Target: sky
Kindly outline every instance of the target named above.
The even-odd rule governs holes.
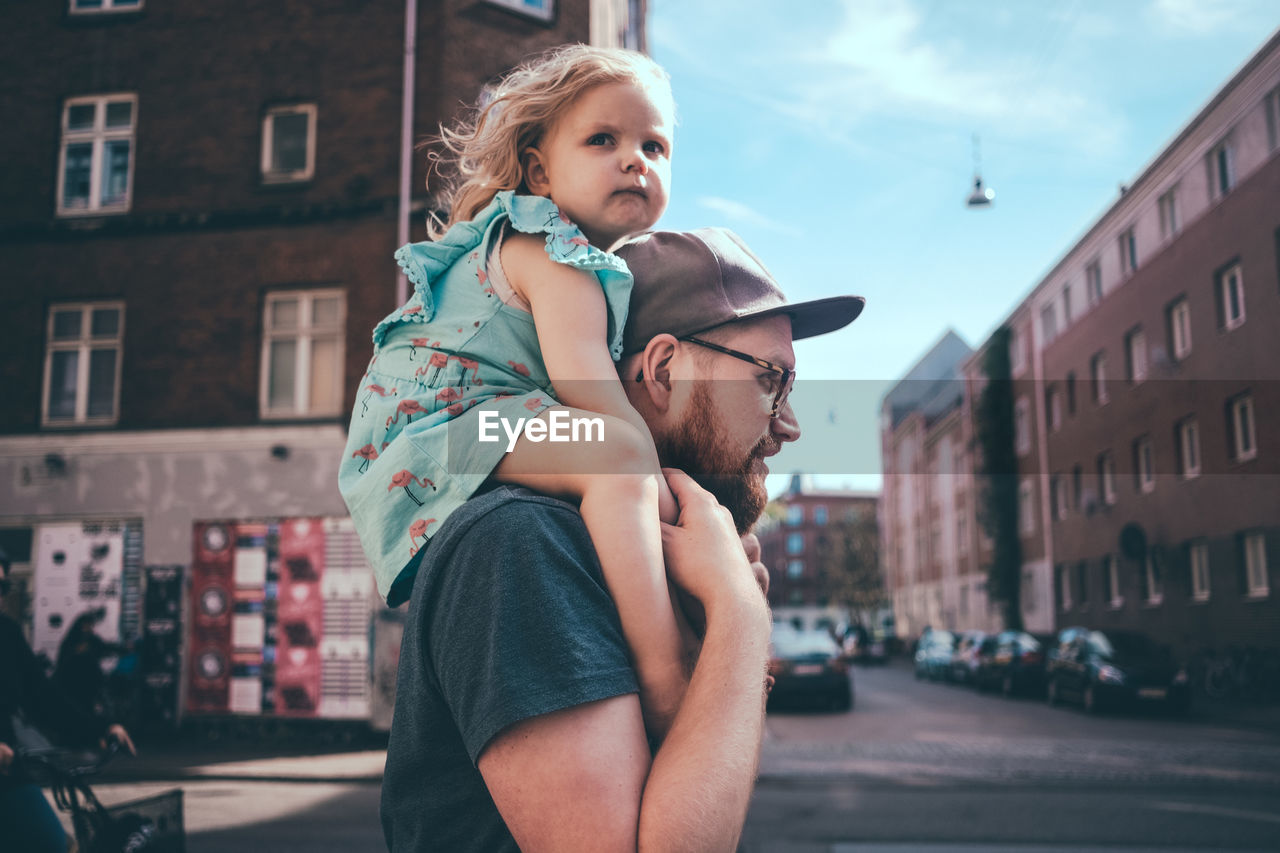
[[[878,399],[950,329],[976,348],[1118,197],[1120,184],[1132,182],[1280,25],[1277,0],[1062,0],[1052,3],[1005,0],[810,0],[789,4],[756,0],[649,0],[649,53],[669,71],[678,106],[670,207],[657,227],[679,229],[719,224],[737,231],[773,272],[793,301],[851,292],[868,299],[863,316],[843,332],[795,343],[799,378],[793,398],[805,435],[771,462],[770,493],[776,495],[794,469],[814,474],[820,487],[879,488]],[[966,208],[975,170],[975,134],[984,184],[997,192],[994,206]]]

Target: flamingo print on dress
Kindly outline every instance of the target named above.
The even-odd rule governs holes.
[[[396,394],[396,389],[394,388],[389,391],[378,384],[374,383],[367,386],[365,390],[369,392],[362,402],[362,416],[367,413],[368,405],[369,401],[374,394],[384,397]]]
[[[387,419],[386,425],[388,428],[392,425],[398,422],[399,415],[403,413],[407,415],[406,423],[411,423],[413,414],[426,414],[427,410],[420,405],[415,399],[407,399],[401,401],[398,405],[395,414]]]
[[[364,473],[369,466],[370,462],[377,459],[379,454],[376,448],[371,444],[366,444],[355,452],[351,458],[361,457],[363,461],[358,469],[359,473]]]
[[[410,485],[418,485],[422,487],[428,487],[433,491],[437,490],[435,484],[429,479],[425,477],[418,477],[407,470],[401,470],[392,476],[388,491],[398,488],[403,488],[405,492],[418,506],[422,506],[424,502],[408,489]]]
[[[455,386],[450,386],[441,389],[437,394],[435,398],[437,402],[450,403],[461,399],[463,392]]]
[[[487,283],[489,278],[486,270],[478,267],[476,271],[477,279],[481,287],[487,298],[492,297],[496,295],[496,291],[492,286]]]
[[[478,361],[459,355],[453,355],[448,358],[457,360],[463,369],[463,372],[458,384],[461,385],[467,384],[467,371],[471,371],[473,375],[470,385],[481,386],[483,383],[479,375],[479,365]]]
[[[409,360],[413,361],[417,347],[426,347],[430,345],[429,339],[425,338],[415,338],[410,340]]]
[[[416,519],[410,526],[408,530],[411,542],[410,557],[415,556],[419,549],[416,539],[421,538],[425,538],[429,526],[437,521],[434,517],[428,519]]]
[[[545,401],[540,397],[528,399],[524,403],[524,407],[532,412],[540,412],[546,405]]]
[[[530,369],[524,364],[509,360],[508,362],[507,362],[516,373],[526,378],[530,376]]]

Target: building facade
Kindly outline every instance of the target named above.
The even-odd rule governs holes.
[[[121,615],[120,636],[139,637],[148,567],[229,573],[230,601],[192,593],[191,631],[205,605],[234,612],[234,627],[258,649],[271,644],[272,596],[289,564],[298,590],[315,580],[319,596],[370,600],[367,569],[353,539],[335,480],[355,390],[371,352],[370,329],[408,294],[391,256],[399,243],[425,238],[428,162],[415,145],[480,97],[484,86],[523,58],[559,43],[586,42],[644,48],[644,0],[457,0],[372,4],[327,0],[210,8],[132,0],[65,0],[11,19],[0,41],[6,56],[28,71],[0,85],[0,106],[15,132],[0,136],[7,190],[0,197],[0,333],[6,353],[0,367],[8,403],[0,418],[0,533],[0,542],[14,559],[22,609],[38,645],[47,648],[77,609],[97,600],[114,601]],[[229,638],[227,660],[201,659],[212,669],[248,666]],[[367,638],[367,624],[346,620],[348,633]],[[332,570],[318,581],[302,565]]]

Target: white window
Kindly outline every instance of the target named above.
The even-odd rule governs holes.
[[[317,107],[313,104],[299,104],[274,107],[267,111],[263,119],[261,165],[264,182],[289,182],[310,180],[314,173]]]
[[[1103,559],[1103,573],[1106,580],[1109,603],[1112,608],[1118,608],[1124,603],[1121,595],[1118,568],[1115,558],[1111,555],[1105,555]]]
[[[127,211],[130,207],[137,96],[131,94],[69,98],[65,103],[62,116],[62,141],[59,155],[57,211],[60,216]]]
[[[1242,325],[1245,320],[1245,306],[1241,266],[1237,264],[1223,272],[1219,280],[1219,288],[1221,299],[1222,318],[1225,329],[1232,330]]]
[[[1099,487],[1105,505],[1112,505],[1116,504],[1115,471],[1114,460],[1110,452],[1105,452],[1098,457],[1098,465]]]
[[[1248,597],[1264,597],[1269,595],[1269,575],[1267,561],[1265,537],[1263,533],[1253,533],[1245,536],[1243,541]]]
[[[1182,359],[1191,353],[1192,343],[1190,324],[1190,312],[1188,300],[1184,297],[1174,302],[1169,310],[1169,326],[1171,338],[1171,349],[1176,359]]]
[[[1134,445],[1135,472],[1138,487],[1142,493],[1149,493],[1154,491],[1155,485],[1154,460],[1154,452],[1151,440],[1147,436],[1137,440]]]
[[[70,12],[74,14],[89,13],[133,11],[141,8],[143,0],[70,0]]]
[[[1043,307],[1041,311],[1041,323],[1044,343],[1048,345],[1057,335],[1057,328],[1056,309],[1055,304],[1051,302]]]
[[[788,555],[794,555],[801,554],[804,550],[804,538],[802,533],[790,533],[787,538],[786,550]]]
[[[95,302],[89,303],[53,305],[49,310],[44,378],[43,424],[47,426],[111,424],[117,420],[124,321],[124,302]]]
[[[1127,368],[1129,381],[1136,385],[1147,379],[1147,350],[1144,332],[1140,328],[1132,330],[1125,338]]]
[[[803,523],[804,517],[804,508],[800,505],[793,504],[787,507],[786,521],[789,526],[797,526]]]
[[[1184,479],[1192,479],[1200,476],[1200,463],[1198,425],[1195,419],[1190,418],[1180,422],[1177,428],[1179,452],[1180,469]]]
[[[1010,349],[1011,373],[1016,375],[1022,372],[1025,368],[1025,344],[1022,332],[1020,327],[1014,327],[1011,332],[1010,339]]]
[[[1086,285],[1088,302],[1090,306],[1096,305],[1102,300],[1103,292],[1101,270],[1101,265],[1099,260],[1096,259],[1086,266]]]
[[[1230,419],[1232,430],[1233,449],[1232,457],[1237,463],[1256,458],[1257,452],[1252,396],[1246,394],[1232,400],[1229,404]]]
[[[1268,93],[1265,99],[1265,108],[1269,150],[1274,150],[1280,146],[1280,86]]]
[[[1138,264],[1136,245],[1136,236],[1134,228],[1130,227],[1119,236],[1119,247],[1122,273],[1126,275],[1131,274],[1137,270]]]
[[[1229,137],[1221,142],[1210,151],[1206,158],[1206,166],[1212,199],[1216,200],[1221,198],[1231,191],[1235,183],[1235,164],[1234,143]]]
[[[1071,324],[1073,317],[1072,312],[1073,308],[1072,303],[1072,288],[1070,283],[1065,283],[1063,289],[1062,294],[1063,322],[1064,328]]]
[[[1192,594],[1193,601],[1207,601],[1210,596],[1210,581],[1208,547],[1206,541],[1191,542],[1188,546],[1188,559],[1190,567]]]
[[[1058,475],[1054,475],[1051,479],[1050,487],[1051,489],[1051,499],[1054,512],[1054,516],[1056,520],[1062,520],[1066,518],[1068,511],[1068,493],[1064,479]]]
[[[1106,384],[1106,357],[1104,352],[1098,352],[1091,359],[1090,366],[1092,390],[1094,401],[1100,405],[1108,402],[1108,396]]]
[[[1021,397],[1016,401],[1014,414],[1015,420],[1015,447],[1018,455],[1026,455],[1030,450],[1030,439],[1029,406],[1026,397]]]
[[[260,385],[260,409],[263,417],[319,417],[339,414],[342,406],[344,353],[345,295],[339,288],[309,291],[281,291],[268,294],[265,308]]]
[[[1060,594],[1060,610],[1065,611],[1070,610],[1072,606],[1071,585],[1071,579],[1069,570],[1067,565],[1062,564],[1057,567],[1057,572],[1059,580]]]
[[[1032,484],[1025,480],[1020,483],[1019,490],[1019,510],[1020,530],[1025,535],[1029,535],[1035,532],[1035,526]]]
[[[1160,231],[1162,239],[1170,239],[1178,233],[1179,225],[1177,202],[1177,186],[1162,194],[1158,201]]]
[[[1157,605],[1162,602],[1163,594],[1161,563],[1155,552],[1148,552],[1144,564],[1144,582],[1146,603],[1150,605]]]
[[[804,564],[803,560],[797,559],[788,560],[787,569],[787,574],[790,579],[798,579],[802,577],[804,573]]]
[[[1046,402],[1047,418],[1049,423],[1050,431],[1055,432],[1061,429],[1062,423],[1062,413],[1061,396],[1057,387],[1053,386],[1046,390]]]
[[[826,505],[816,505],[813,512],[814,518],[814,522],[816,525],[823,526],[828,523],[828,511]]]

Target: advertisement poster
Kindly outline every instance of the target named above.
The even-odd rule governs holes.
[[[67,629],[79,614],[102,607],[106,615],[96,627],[97,634],[109,643],[119,643],[125,530],[124,524],[97,525],[76,523],[38,525],[35,532],[35,572],[33,646],[38,654],[43,653],[52,661],[56,660],[59,645]]]
[[[277,646],[275,680],[275,712],[287,716],[315,716],[320,706],[321,671],[320,646],[324,627],[325,605],[320,584],[324,573],[325,534],[320,519],[288,519],[279,524],[279,573],[276,608],[277,626]]]
[[[198,524],[194,527],[194,540],[190,610],[191,618],[189,653],[189,671],[186,710],[191,713],[222,713],[228,711],[231,664],[232,594],[234,531],[230,526],[218,523]]]

